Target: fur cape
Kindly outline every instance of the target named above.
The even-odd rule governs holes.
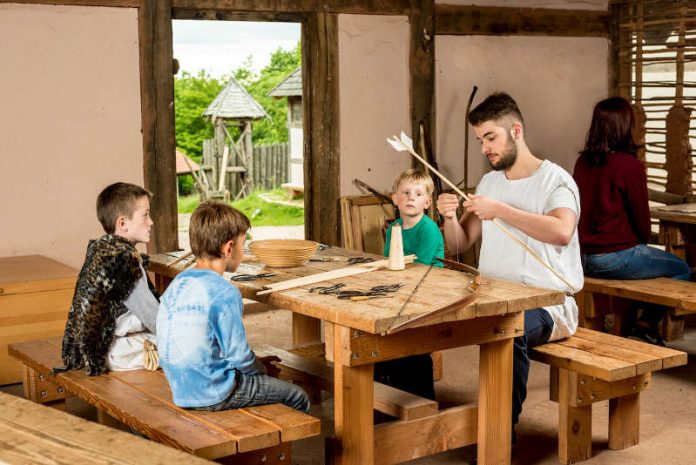
[[[124,302],[142,275],[140,263],[147,269],[148,257],[139,253],[133,243],[122,237],[111,234],[107,234],[88,243],[85,261],[79,274],[64,333],[62,348],[62,357],[67,369],[84,368],[90,376],[99,375],[105,371],[106,358],[113,339],[117,318],[127,312]],[[158,296],[148,279],[148,284],[153,293]]]

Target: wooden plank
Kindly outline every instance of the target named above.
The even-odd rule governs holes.
[[[237,443],[239,453],[276,445],[281,441],[278,428],[263,421],[242,414],[244,409],[228,410],[221,412],[195,411],[182,409],[174,405],[170,388],[162,372],[151,373],[145,370],[133,370],[120,372],[111,372],[109,377],[117,380],[139,392],[142,396],[153,398],[164,405],[166,409],[176,411],[200,423],[201,428],[209,427],[212,431],[220,431]],[[113,415],[119,420],[120,415]]]
[[[612,382],[608,382],[585,375],[577,375],[576,379],[577,383],[575,387],[574,394],[569,400],[570,405],[576,407],[633,394],[648,389],[651,383],[651,373],[637,376],[636,377]]]
[[[513,339],[508,339],[480,345],[479,378],[478,425],[477,441],[478,445],[477,455],[479,464],[510,464],[511,456],[511,441],[512,421],[511,417],[512,401],[512,375]]]
[[[614,381],[636,376],[637,374],[636,366],[634,364],[609,357],[607,357],[576,349],[565,347],[556,343],[548,343],[541,346],[537,346],[531,351],[530,355],[532,359],[560,368],[567,369],[579,373],[596,377],[606,381]]]
[[[687,364],[688,360],[687,354],[681,351],[665,347],[661,347],[643,342],[597,332],[583,328],[578,328],[574,336],[580,338],[599,344],[611,344],[612,346],[646,354],[662,359],[662,369],[664,369]]]
[[[375,404],[374,408],[379,411],[406,421],[427,417],[437,414],[438,410],[438,402],[428,399],[379,383],[374,383],[374,394]]]
[[[261,13],[325,13],[399,15],[407,15],[410,10],[410,2],[406,0],[374,0],[357,2],[349,0],[329,0],[325,1],[311,0],[298,1],[292,0],[172,0],[172,6],[174,10],[185,9],[190,10],[203,9],[216,10],[221,12],[230,11]]]
[[[141,104],[144,169],[144,187],[153,193],[150,214],[156,226],[147,249],[151,252],[157,252],[178,249],[177,220],[177,186],[174,129],[174,96],[172,71],[173,43],[172,35],[171,0],[142,0],[138,13],[140,62]]]
[[[375,425],[375,465],[391,465],[465,446],[475,444],[477,439],[477,420],[478,410],[476,406],[468,405],[463,405],[443,410],[435,415],[409,421],[397,421]]]
[[[355,330],[351,330],[351,335],[342,347],[339,360],[345,365],[356,366],[394,359],[412,355],[428,353],[438,350],[475,344],[486,344],[513,338],[522,333],[524,325],[524,317],[522,313],[497,317],[485,317],[454,323],[444,323],[423,328],[415,328],[384,336],[376,335]]]
[[[280,432],[282,442],[287,442],[319,435],[321,428],[320,420],[300,412],[292,408],[282,404],[272,404],[268,405],[247,407],[243,409],[244,412],[258,418],[275,426]]]
[[[628,350],[624,348],[612,346],[609,341],[602,343],[595,340],[586,340],[579,337],[572,337],[556,341],[556,343],[564,347],[581,350],[590,353],[616,359],[636,365],[636,374],[643,374],[662,369],[662,359],[653,355],[635,351]]]
[[[0,0],[0,3],[32,4],[60,5],[61,6],[86,6],[109,7],[119,7],[138,8],[141,4],[140,0]]]
[[[83,465],[99,463],[141,465],[170,464],[187,464],[196,465],[210,462],[173,449],[156,444],[133,435],[112,429],[51,408],[46,408],[23,399],[0,392],[0,463],[48,463],[64,465]]]
[[[477,6],[435,4],[435,33],[439,35],[527,35],[573,37],[609,37],[609,16],[607,11],[575,10],[557,9]]]
[[[677,223],[696,224],[696,203],[682,203],[675,205],[669,205],[650,208],[650,212],[651,218],[657,220]]]
[[[330,452],[336,455],[328,458],[334,465],[354,465],[373,464],[375,456],[374,449],[373,398],[373,391],[372,387],[374,371],[374,366],[370,364],[357,367],[345,366],[339,363],[334,363],[335,390],[334,395],[334,425],[336,434],[340,441],[337,447]],[[339,353],[344,346],[348,344],[350,329],[334,324],[334,360],[341,360]]]
[[[305,237],[325,244],[338,245],[340,240],[338,232],[339,228],[338,210],[340,194],[340,139],[338,89],[338,15],[334,13],[324,13],[322,2],[322,12],[309,15],[302,28],[302,37],[303,107],[305,130],[305,175]],[[264,2],[248,1],[250,5]],[[298,2],[287,1],[293,4]]]
[[[638,280],[608,280],[586,277],[583,289],[586,291],[614,296],[672,307],[679,307],[685,310],[696,311],[696,285],[690,282],[661,277],[657,278]]]

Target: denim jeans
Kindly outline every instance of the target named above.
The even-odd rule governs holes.
[[[524,312],[525,326],[524,335],[513,339],[513,388],[512,411],[512,421],[513,427],[518,423],[520,415],[522,411],[522,405],[527,395],[527,386],[530,363],[528,350],[538,345],[548,342],[553,330],[554,324],[553,320],[548,312],[542,308],[538,308]]]
[[[237,372],[235,388],[225,400],[211,406],[198,408],[196,410],[218,411],[258,405],[281,403],[307,414],[310,405],[308,396],[302,388],[293,384],[264,374],[252,375],[247,375]]]
[[[691,271],[687,263],[671,253],[642,244],[618,252],[595,254],[582,254],[581,258],[584,271],[588,276],[606,279],[645,279],[659,277],[669,277],[682,280],[689,280]]]

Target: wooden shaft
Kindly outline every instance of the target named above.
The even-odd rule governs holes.
[[[515,242],[525,249],[528,253],[544,267],[551,272],[573,291],[579,292],[579,289],[577,289],[573,286],[562,276],[548,264],[538,254],[525,244],[496,219],[490,220],[505,233],[509,237]],[[438,176],[458,194],[466,200],[470,202],[470,198],[455,185],[414,151],[413,149],[406,144],[401,144],[408,149],[409,153],[420,161],[433,172]]]

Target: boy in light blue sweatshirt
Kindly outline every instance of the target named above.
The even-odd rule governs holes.
[[[225,271],[234,272],[243,258],[243,244],[250,225],[248,217],[226,203],[209,201],[201,204],[192,214],[189,232],[191,248],[197,260],[196,266],[181,273],[173,280],[162,297],[157,318],[159,360],[172,391],[174,403],[181,407],[213,411],[276,403],[282,403],[303,412],[309,411],[309,397],[299,386],[268,376],[264,366],[256,357],[248,345],[242,320],[243,303],[239,290],[222,276]]]

